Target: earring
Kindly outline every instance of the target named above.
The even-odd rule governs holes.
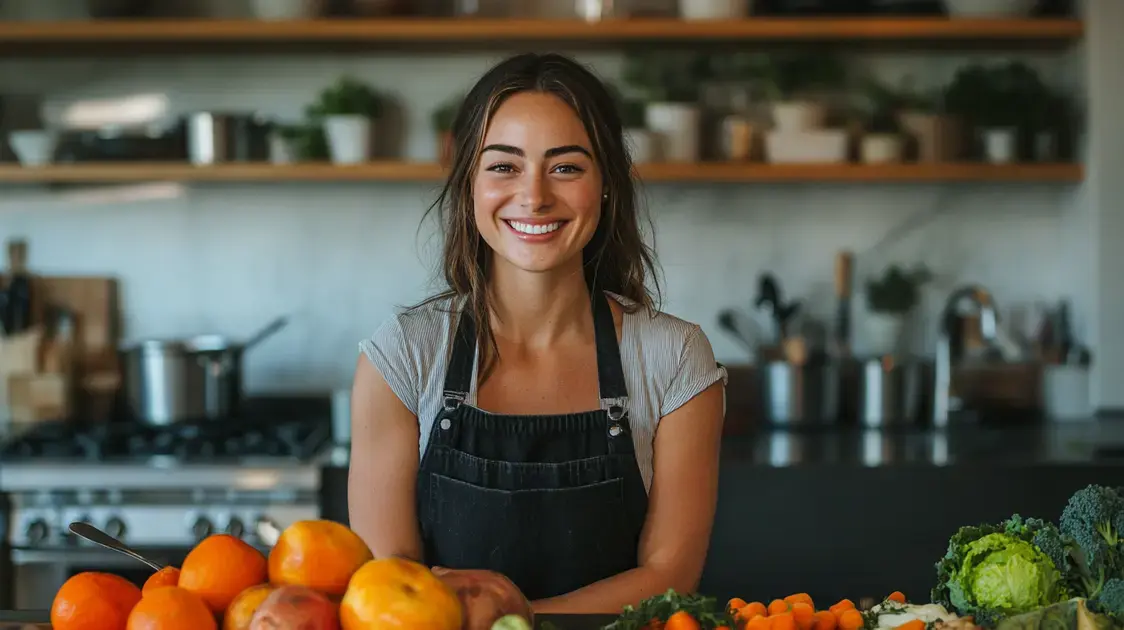
[[[603,200],[608,200],[609,196],[607,192],[603,193]]]

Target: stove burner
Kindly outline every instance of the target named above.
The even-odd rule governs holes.
[[[224,459],[245,459],[257,457],[284,458],[305,461],[320,452],[331,441],[330,422],[323,418],[293,419],[270,417],[250,419],[234,419],[185,423],[157,427],[128,422],[110,423],[85,427],[65,422],[42,423],[0,447],[0,461],[31,459],[75,459],[101,462],[142,460],[157,457],[169,457],[182,462],[211,462]]]

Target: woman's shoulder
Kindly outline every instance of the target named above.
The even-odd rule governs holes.
[[[635,333],[632,337],[641,343],[649,351],[663,351],[678,354],[696,338],[707,339],[700,325],[681,318],[666,312],[646,307],[625,297],[610,293],[609,295],[624,307],[629,327]]]

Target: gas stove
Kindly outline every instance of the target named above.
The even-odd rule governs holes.
[[[255,459],[306,461],[320,453],[331,440],[330,423],[325,419],[313,418],[291,419],[265,418],[233,419],[184,423],[165,426],[151,426],[125,421],[82,427],[67,422],[41,423],[0,447],[0,465],[48,459],[76,462],[140,463],[146,460],[169,460],[179,463],[243,463]]]

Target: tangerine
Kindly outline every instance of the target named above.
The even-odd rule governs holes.
[[[376,630],[408,628],[419,630],[460,630],[464,614],[458,595],[428,568],[418,563],[400,558],[386,558],[368,561],[354,574],[341,602],[340,619],[343,630]]]
[[[266,582],[268,577],[268,564],[264,555],[256,549],[238,538],[225,534],[215,534],[204,539],[186,556],[180,570],[178,585],[200,597],[214,613],[223,613],[238,595],[248,588]]]
[[[255,612],[263,602],[276,588],[269,584],[260,584],[249,588],[241,592],[232,602],[225,613],[223,621],[223,630],[248,630]]]
[[[156,588],[167,586],[177,586],[179,581],[180,571],[177,567],[167,566],[156,572],[146,580],[142,588],[142,593],[146,593]]]
[[[51,627],[56,630],[118,630],[124,627],[130,612],[142,596],[141,589],[123,577],[102,572],[83,572],[70,577],[57,592],[50,611]]]
[[[366,543],[354,532],[342,524],[325,520],[296,521],[284,530],[269,555],[269,581],[278,585],[296,585],[305,586],[329,595],[338,596],[346,592],[351,578],[373,555]]]
[[[174,586],[157,587],[145,594],[144,598],[134,607],[127,620],[126,630],[218,630],[214,614],[201,597],[183,588]]]

